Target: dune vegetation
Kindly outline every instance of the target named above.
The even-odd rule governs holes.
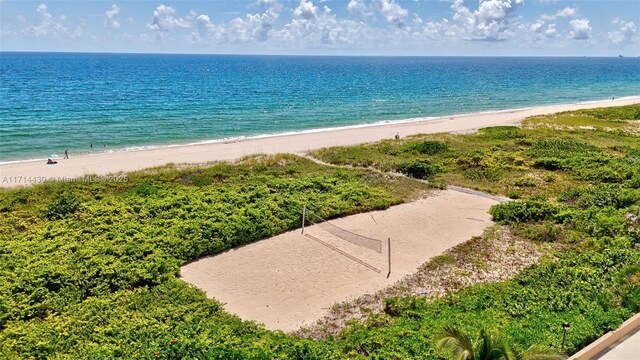
[[[566,351],[571,354],[640,311],[640,105],[579,111],[529,118],[519,127],[493,127],[470,134],[434,134],[349,147],[327,148],[309,155],[339,167],[323,165],[295,155],[257,156],[236,163],[191,167],[173,165],[127,174],[127,183],[47,183],[27,188],[0,190],[0,358],[106,358],[327,359],[331,358],[426,359],[449,358],[436,347],[437,337],[450,326],[476,337],[483,330],[502,334],[514,349],[524,350],[535,344],[560,349],[563,321],[572,324],[566,336]],[[301,205],[310,206],[323,217],[334,217],[388,207],[415,198],[428,188],[448,185],[462,186],[510,197],[514,201],[493,206],[491,213],[497,224],[492,232],[508,233],[538,246],[536,262],[506,279],[464,284],[441,296],[424,298],[420,293],[386,297],[380,310],[341,325],[341,330],[315,339],[272,331],[224,312],[221,304],[178,279],[181,264],[299,227]],[[481,250],[467,256],[461,251],[426,262],[425,269],[446,269],[471,260],[482,271]]]

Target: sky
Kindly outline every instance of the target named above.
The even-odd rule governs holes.
[[[333,0],[141,1],[57,1],[0,0],[0,51],[109,52],[158,53],[329,55],[361,55],[474,56],[640,56],[640,0]]]

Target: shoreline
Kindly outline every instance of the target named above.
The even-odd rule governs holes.
[[[640,96],[630,96],[613,100],[599,100],[557,105],[550,105],[434,117],[425,117],[386,121],[329,128],[323,128],[275,134],[266,134],[244,137],[210,140],[186,144],[164,145],[152,146],[136,149],[84,154],[70,159],[60,159],[56,165],[47,165],[44,159],[19,160],[0,163],[0,187],[29,186],[49,180],[69,181],[71,179],[92,175],[102,176],[111,174],[135,171],[170,164],[199,164],[218,161],[232,161],[253,154],[297,153],[326,147],[354,145],[392,138],[397,132],[402,137],[419,134],[472,131],[484,127],[504,125],[518,125],[525,117],[575,110],[636,104],[640,102]]]
[[[176,148],[200,145],[205,145],[222,143],[226,144],[274,137],[278,137],[307,134],[364,128],[376,126],[421,122],[459,117],[465,117],[479,115],[497,114],[528,110],[543,107],[573,105],[587,105],[610,102],[613,100],[604,99],[606,100],[590,100],[564,104],[535,105],[518,108],[513,108],[497,110],[486,110],[468,113],[462,113],[434,116],[413,117],[393,120],[378,120],[371,122],[349,125],[337,126],[333,126],[300,130],[288,130],[281,132],[247,135],[241,135],[229,137],[200,140],[190,142],[125,146],[121,148],[111,149],[98,152],[80,152],[76,158],[89,156],[109,154],[125,152],[132,152],[171,148]],[[0,167],[4,165],[42,161],[46,161],[47,157],[34,158],[15,160],[0,161]],[[619,97],[617,100],[636,100],[640,101],[640,95]]]

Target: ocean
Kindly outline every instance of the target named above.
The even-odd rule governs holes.
[[[363,124],[545,105],[609,99],[640,94],[640,58],[503,58],[481,57],[325,57],[55,53],[22,53],[0,52],[0,162],[47,158],[54,154],[61,155],[66,148],[73,155],[213,141]]]

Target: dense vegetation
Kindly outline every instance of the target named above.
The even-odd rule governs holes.
[[[481,328],[498,330],[523,349],[535,343],[559,348],[564,320],[572,325],[567,337],[567,351],[574,352],[640,310],[640,127],[640,105],[617,108],[589,110],[528,119],[522,128],[496,127],[465,135],[439,134],[358,146],[325,149],[312,155],[330,163],[370,167],[399,172],[439,184],[456,184],[521,199],[492,208],[493,218],[528,239],[562,244],[563,251],[550,254],[541,263],[504,282],[475,285],[428,303],[421,296],[386,299],[385,313],[372,315],[367,321],[353,323],[334,338],[316,341],[270,331],[226,313],[218,303],[177,279],[179,267],[188,261],[297,227],[301,204],[310,204],[326,218],[386,207],[410,199],[425,187],[422,183],[359,169],[344,169],[318,165],[294,156],[249,158],[239,163],[196,168],[167,167],[131,174],[127,183],[56,183],[0,192],[0,354],[4,358],[70,357],[75,358],[265,358],[438,358],[434,337],[451,324],[475,336]]]

